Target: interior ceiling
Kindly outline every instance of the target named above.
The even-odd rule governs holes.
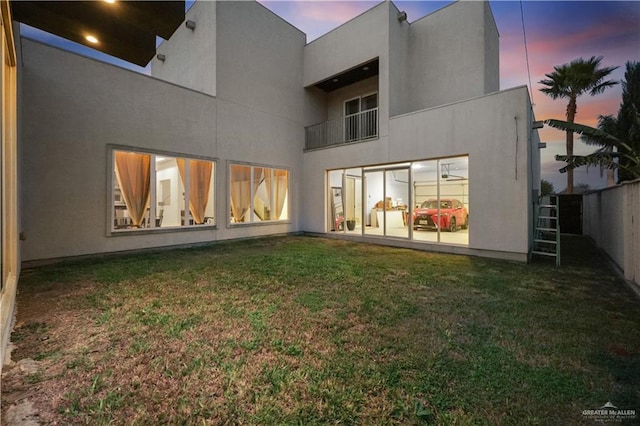
[[[330,92],[357,82],[374,76],[379,74],[379,60],[377,57],[376,59],[359,65],[351,69],[329,78],[314,85],[316,87],[326,92]]]
[[[168,39],[184,20],[185,12],[185,1],[117,1],[110,3],[103,1],[31,1],[11,0],[13,19],[25,24],[70,40],[144,67],[154,57],[156,50],[156,35]],[[85,38],[90,34],[98,39],[98,43],[91,43]]]

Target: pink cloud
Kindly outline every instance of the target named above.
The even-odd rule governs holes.
[[[353,1],[349,2],[331,1],[300,1],[295,3],[296,7],[296,13],[304,19],[314,21],[319,21],[324,23],[331,22],[339,25],[357,16],[372,7],[376,3],[364,1]]]
[[[551,51],[559,51],[563,52],[583,49],[587,46],[592,47],[597,44],[606,44],[611,40],[637,37],[638,31],[638,25],[625,25],[619,22],[603,22],[598,25],[585,27],[582,31],[566,34],[541,33],[538,37],[532,39],[529,43],[529,49],[532,54],[545,54]]]

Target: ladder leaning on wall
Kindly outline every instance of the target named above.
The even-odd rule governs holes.
[[[542,196],[538,207],[534,237],[534,243],[532,255],[555,257],[556,261],[556,266],[560,266],[561,261],[560,248],[559,199],[556,195]]]

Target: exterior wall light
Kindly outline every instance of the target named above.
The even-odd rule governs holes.
[[[160,53],[159,52],[156,56],[156,58],[160,61],[164,62],[166,58],[166,56],[164,54]]]
[[[538,148],[540,149],[548,147],[547,146],[546,142],[541,142],[538,144]]]
[[[402,11],[398,13],[398,17],[397,18],[399,22],[402,22],[407,20],[407,13],[404,11]]]
[[[193,31],[196,27],[196,23],[195,22],[191,20],[187,20],[185,23],[186,28],[187,28]]]

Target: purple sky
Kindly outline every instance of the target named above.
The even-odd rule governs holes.
[[[537,119],[564,118],[566,100],[553,101],[539,92],[539,81],[557,65],[561,65],[579,57],[604,56],[603,66],[620,66],[610,78],[618,81],[623,78],[626,61],[640,61],[640,1],[526,1],[522,3],[533,90],[534,111]],[[307,42],[311,41],[379,3],[370,1],[273,1],[261,0],[262,4],[307,34]],[[521,14],[521,3],[517,1],[490,1],[500,36],[500,79],[501,89],[528,84]],[[596,97],[586,96],[578,99],[577,122],[596,126],[598,115],[617,114],[621,98],[621,86],[617,86]],[[547,148],[542,150],[542,177],[552,182],[556,190],[565,189],[566,176],[556,172],[562,164],[554,160],[555,154],[564,153],[564,133],[546,127],[541,132],[541,139],[547,143]],[[58,40],[53,36],[25,27],[22,34],[90,56],[143,72],[144,69],[114,59],[70,42]],[[396,7],[407,12],[409,23],[452,2],[446,1],[396,1]],[[587,183],[593,188],[604,187],[604,180],[599,177],[599,169],[576,169],[575,177],[576,183]],[[593,148],[576,143],[576,154],[589,153]]]

